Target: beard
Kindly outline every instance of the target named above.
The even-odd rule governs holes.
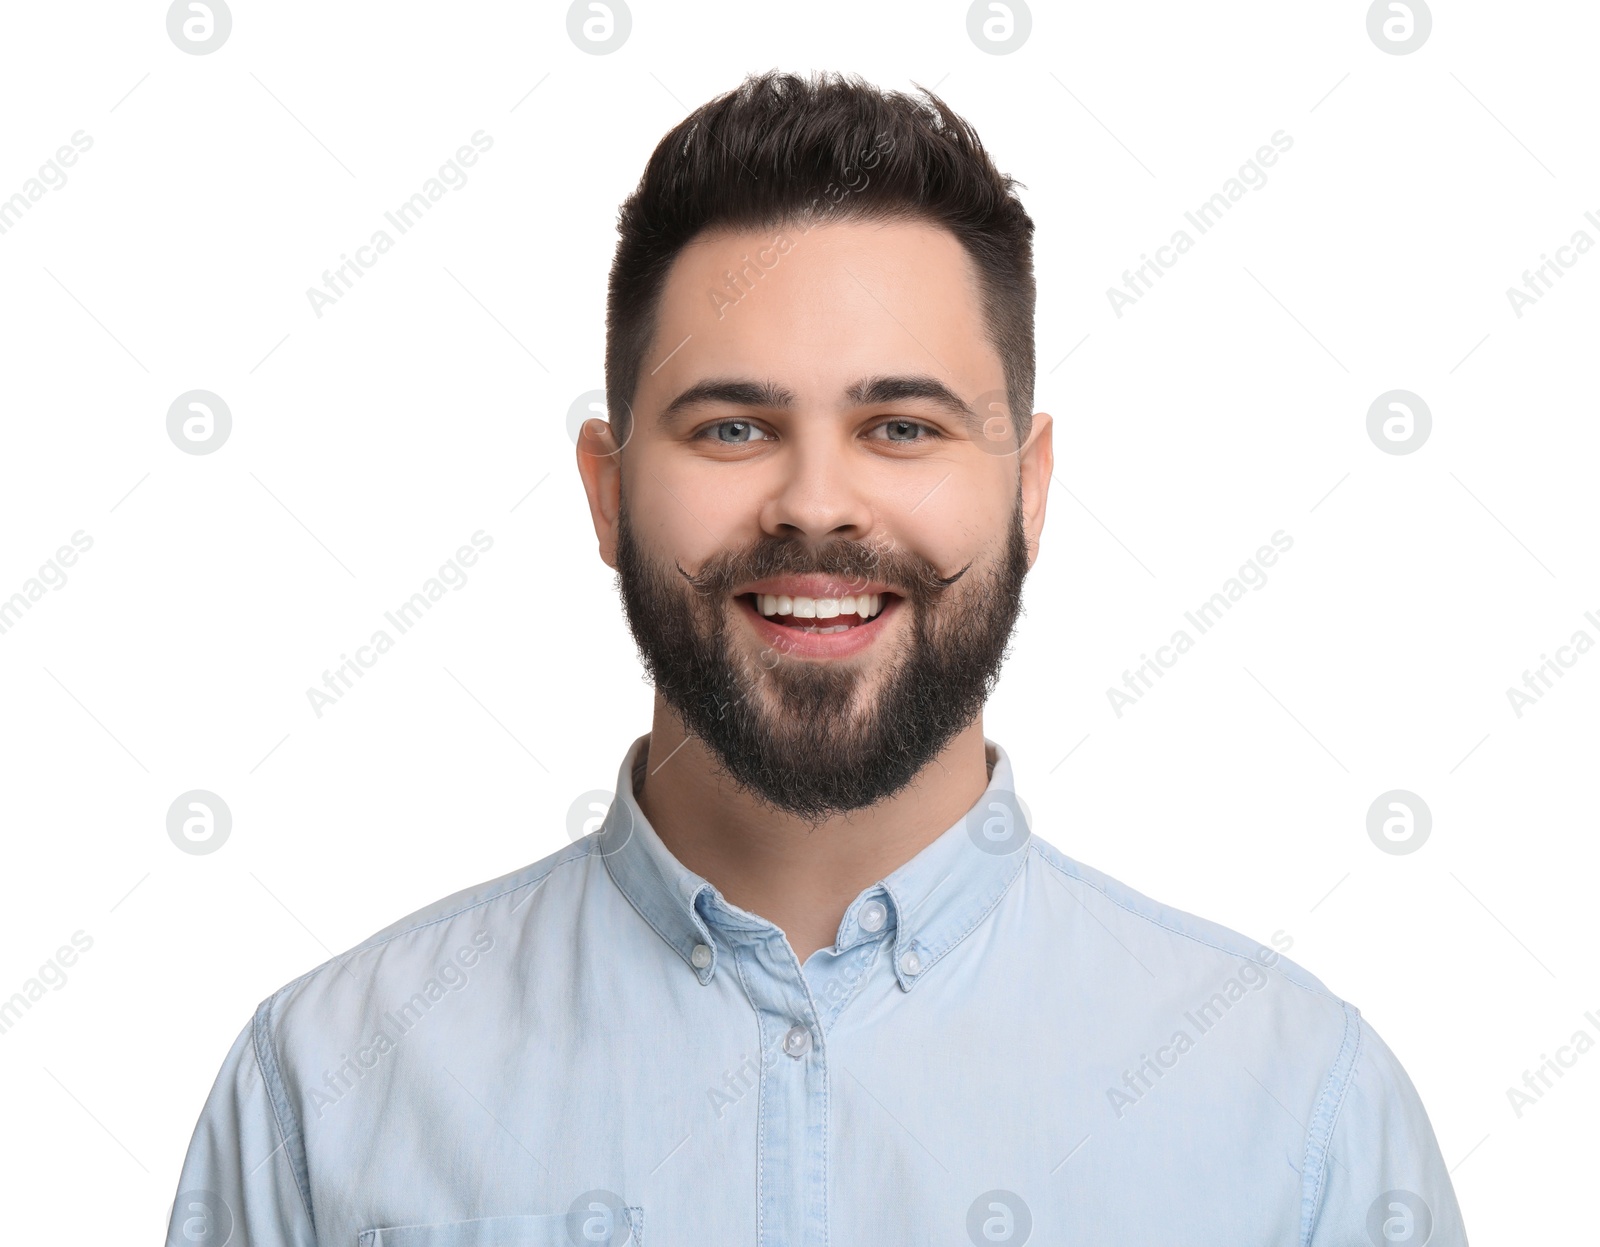
[[[624,499],[618,521],[617,576],[630,629],[655,689],[736,786],[777,810],[815,823],[836,814],[870,806],[901,791],[956,735],[973,723],[995,685],[1021,605],[1021,588],[1028,568],[1020,489],[1001,552],[982,566],[976,560],[948,578],[911,550],[842,539],[815,546],[803,540],[766,538],[710,557],[696,574],[654,560],[637,544]],[[753,637],[737,644],[735,588],[770,577],[810,572],[890,585],[909,621],[862,650],[872,661],[791,658],[776,647],[759,649]]]

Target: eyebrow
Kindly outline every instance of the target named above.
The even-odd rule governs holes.
[[[791,410],[798,404],[794,392],[772,382],[730,378],[711,378],[697,382],[674,397],[662,410],[658,419],[663,426],[669,426],[687,409],[710,403],[774,410]],[[961,420],[971,429],[978,425],[978,418],[969,405],[949,387],[935,378],[927,375],[899,375],[863,378],[846,388],[843,398],[857,406],[873,406],[913,399],[929,401],[939,409]]]

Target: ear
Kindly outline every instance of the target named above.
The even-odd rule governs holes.
[[[1052,417],[1047,413],[1040,412],[1033,415],[1028,440],[1018,454],[1023,512],[1023,523],[1028,549],[1028,563],[1030,570],[1037,558],[1048,498],[1048,490],[1053,474]]]
[[[616,567],[616,536],[620,504],[621,462],[620,449],[609,423],[596,417],[584,422],[580,430],[576,451],[577,464],[587,497],[602,559],[611,569]]]

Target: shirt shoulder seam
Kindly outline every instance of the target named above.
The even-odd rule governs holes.
[[[537,876],[507,887],[498,892],[434,917],[402,928],[380,938],[378,932],[341,953],[328,959],[299,976],[274,993],[274,997],[282,996],[305,980],[336,964],[343,966],[346,959],[384,945],[394,940],[449,920],[489,904],[523,888],[536,886],[562,866],[587,859],[595,850],[592,844],[585,852],[568,857],[554,863]]]
[[[1331,1142],[1351,1081],[1351,1075],[1362,1046],[1362,1034],[1359,1009],[1347,1002],[1341,1002],[1344,1010],[1344,1029],[1340,1048],[1332,1064],[1307,1131],[1306,1151],[1302,1169],[1303,1196],[1302,1205],[1301,1247],[1309,1247],[1326,1187],[1327,1169],[1331,1156]]]
[[[406,926],[380,938],[374,935],[291,980],[259,1004],[252,1018],[252,1047],[257,1066],[267,1090],[280,1140],[289,1161],[297,1193],[310,1225],[315,1226],[303,1133],[286,1089],[273,1041],[274,1021],[279,1005],[300,985],[334,964],[342,965],[349,957],[481,907],[521,889],[536,886],[563,865],[588,858],[595,851],[592,843],[586,851],[556,861],[536,876],[435,917]]]
[[[314,1226],[303,1138],[297,1118],[285,1090],[275,1052],[272,1045],[272,1013],[275,1003],[290,984],[260,1003],[252,1020],[252,1046],[258,1069],[266,1087],[280,1138],[280,1146],[284,1148],[289,1161],[297,1193],[310,1226]]]
[[[1075,880],[1098,892],[1109,902],[1136,918],[1205,947],[1245,961],[1253,960],[1244,953],[1224,946],[1173,926],[1147,913],[1142,912],[1109,893],[1106,889],[1086,877],[1069,872],[1036,844],[1031,844],[1029,848],[1038,853],[1044,862],[1066,878]],[[1288,974],[1282,974],[1285,980],[1303,991],[1326,998],[1344,1007],[1350,1007],[1325,987],[1303,982]]]
[[[595,852],[595,846],[592,842],[584,852],[567,857],[553,863],[535,878],[531,878],[476,901],[463,905],[459,908],[394,932],[381,940],[374,936],[350,949],[352,953],[379,946],[399,937],[454,918],[490,903],[525,887],[536,886],[561,867],[576,862],[585,860]]]

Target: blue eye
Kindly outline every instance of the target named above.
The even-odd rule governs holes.
[[[887,435],[884,440],[901,443],[913,443],[920,440],[933,440],[939,436],[938,432],[928,425],[915,421],[904,419],[893,419],[875,427],[873,433],[883,432]]]
[[[702,436],[709,434],[721,444],[740,445],[759,440],[767,440],[768,436],[764,430],[750,422],[738,420],[719,421],[702,432]]]

